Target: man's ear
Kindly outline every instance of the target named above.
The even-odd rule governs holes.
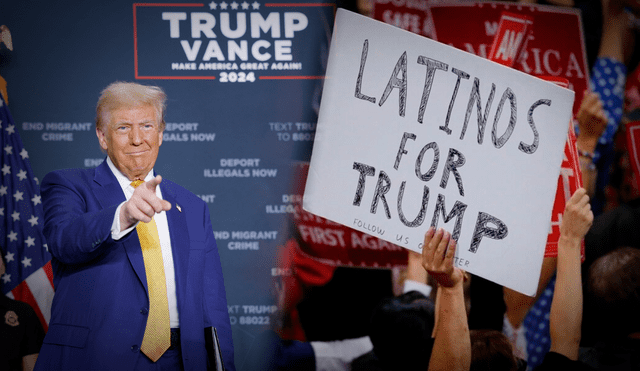
[[[108,146],[107,145],[107,140],[105,132],[100,128],[96,127],[96,134],[99,140],[99,143],[103,151],[107,151]]]

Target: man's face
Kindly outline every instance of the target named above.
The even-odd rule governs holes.
[[[116,167],[120,171],[131,180],[143,179],[154,166],[163,137],[163,133],[159,129],[159,124],[155,109],[151,106],[141,106],[132,108],[122,108],[111,112],[109,121],[103,129],[95,128],[101,146],[107,153]]]

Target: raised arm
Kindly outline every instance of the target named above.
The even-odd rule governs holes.
[[[463,291],[464,273],[459,269],[454,267],[453,262],[456,246],[455,240],[451,239],[451,234],[441,228],[436,232],[432,226],[426,233],[422,252],[423,266],[427,271],[437,282],[439,286],[436,307],[436,321],[435,338],[429,367],[430,371],[442,370],[451,371],[469,370],[471,361],[471,348],[469,331]]]
[[[593,215],[585,189],[579,188],[573,195],[567,204],[564,212],[560,229],[561,234],[558,246],[557,279],[550,314],[550,326],[551,346],[550,351],[561,354],[572,360],[577,360],[581,335],[582,307],[583,303],[581,281],[581,242],[589,229],[593,220]]]
[[[588,195],[592,197],[595,193],[597,171],[594,162],[594,158],[597,144],[607,125],[607,117],[601,99],[597,93],[590,91],[586,91],[581,102],[576,118],[578,122],[579,130],[577,138],[577,147],[580,155],[579,160],[583,183]]]

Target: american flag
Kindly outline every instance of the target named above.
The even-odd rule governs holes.
[[[0,244],[5,253],[6,273],[0,277],[3,294],[15,299],[32,305],[46,332],[50,316],[53,293],[53,278],[51,266],[51,257],[42,232],[44,222],[43,209],[37,180],[34,176],[29,161],[29,156],[23,145],[6,103],[0,94],[0,139],[2,148],[0,150]]]

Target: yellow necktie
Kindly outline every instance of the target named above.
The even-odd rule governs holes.
[[[170,346],[170,324],[167,293],[163,259],[156,222],[153,218],[149,223],[139,222],[136,228],[140,242],[144,261],[149,297],[149,310],[146,327],[140,350],[146,355],[155,363]],[[135,188],[144,182],[141,180],[135,180],[130,184]]]

